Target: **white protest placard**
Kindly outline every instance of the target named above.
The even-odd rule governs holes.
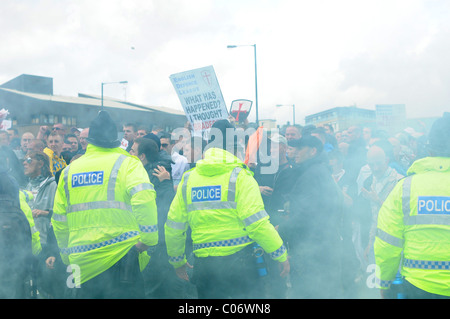
[[[3,108],[0,111],[0,130],[6,130],[12,127],[12,123],[10,120],[6,120],[6,118],[9,114],[9,111]]]
[[[220,88],[213,66],[209,66],[201,68],[170,75],[170,79],[176,91],[188,119],[192,125],[193,131],[204,131],[210,129],[215,121],[228,118],[228,113]]]
[[[0,130],[7,130],[11,128],[12,126],[12,121],[8,120],[0,120]]]
[[[126,139],[122,138],[121,141],[121,145],[119,147],[125,150],[129,147],[128,146],[129,143]]]

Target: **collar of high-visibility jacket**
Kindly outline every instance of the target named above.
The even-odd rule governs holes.
[[[407,174],[410,175],[414,174],[423,173],[429,171],[447,172],[450,173],[450,157],[426,157],[415,161],[408,170]]]
[[[120,147],[112,148],[105,148],[97,146],[89,143],[86,149],[86,153],[84,154],[94,153],[92,152],[99,153],[117,153],[130,157],[134,158],[140,161],[137,157],[132,155],[128,152]]]
[[[209,148],[204,154],[204,158],[198,161],[196,165],[196,169],[199,174],[204,175],[216,175],[227,172],[231,170],[235,167],[241,167],[245,169],[248,167],[242,161],[231,153],[225,150],[218,148]]]

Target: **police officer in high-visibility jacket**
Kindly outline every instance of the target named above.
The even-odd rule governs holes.
[[[380,209],[378,217],[377,234],[374,246],[376,261],[376,274],[383,297],[388,297],[388,289],[395,278],[400,266],[403,279],[402,298],[450,298],[450,114],[446,113],[443,117],[436,120],[431,129],[428,138],[428,144],[430,156],[415,161],[408,171],[408,175],[397,184]]]
[[[165,229],[165,235],[169,261],[175,268],[176,273],[181,279],[190,280],[187,271],[188,265],[185,253],[186,232],[190,226],[193,245],[194,259],[192,282],[197,286],[198,297],[218,299],[230,298],[258,298],[262,292],[261,280],[258,280],[256,257],[253,252],[261,247],[272,258],[280,262],[282,276],[289,274],[289,263],[287,259],[287,251],[277,231],[271,223],[265,210],[258,185],[247,166],[231,153],[236,153],[236,147],[226,147],[225,129],[234,130],[228,120],[223,120],[222,131],[212,128],[211,134],[215,136],[223,135],[224,139],[218,138],[208,145],[203,159],[197,162],[196,167],[184,173],[169,211]],[[232,141],[229,145],[235,146]],[[261,246],[256,248],[256,243]]]
[[[158,243],[157,214],[154,189],[140,160],[119,147],[120,143],[117,137],[117,128],[107,111],[101,111],[89,127],[88,145],[85,155],[73,162],[62,172],[54,202],[52,222],[63,262],[71,266],[74,278],[72,298],[144,298],[143,280],[140,272],[144,269],[150,258],[147,252],[148,248]]]

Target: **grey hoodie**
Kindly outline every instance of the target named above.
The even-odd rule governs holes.
[[[47,211],[51,212],[46,216],[42,216],[34,217],[36,227],[40,233],[41,244],[46,244],[47,242],[48,229],[50,228],[50,221],[52,214],[54,198],[56,191],[57,185],[53,176],[46,178],[39,176],[38,177],[31,179],[27,185],[26,190],[30,191],[34,196],[33,200],[28,203],[31,209],[38,209]]]

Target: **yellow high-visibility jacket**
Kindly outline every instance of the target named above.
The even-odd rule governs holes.
[[[226,256],[237,252],[255,241],[275,260],[282,262],[287,259],[287,251],[278,233],[270,222],[269,217],[265,210],[258,185],[251,172],[244,163],[227,151],[216,148],[211,148],[205,152],[204,159],[198,161],[196,167],[184,173],[169,211],[167,221],[165,225],[165,236],[169,261],[176,269],[186,263],[185,249],[186,233],[189,226],[191,227],[194,254],[198,257],[217,256]]]
[[[30,224],[32,240],[32,252],[34,256],[37,256],[42,250],[40,239],[40,234],[35,225],[34,219],[32,215],[32,211],[27,202],[33,199],[33,194],[25,190],[20,190],[19,193],[20,204],[20,208],[24,213],[26,217]]]
[[[390,194],[381,208],[378,216],[377,235],[374,246],[376,261],[376,275],[381,289],[388,289],[401,264],[401,273],[404,278],[413,285],[427,292],[441,295],[450,296],[450,158],[434,157],[428,157],[415,161],[408,171],[408,176],[399,182]]]
[[[61,175],[54,202],[52,221],[55,234],[64,264],[77,264],[81,276],[80,283],[87,281],[108,269],[118,261],[139,241],[149,246],[154,246],[158,243],[157,212],[155,201],[156,193],[140,160],[119,148],[108,149],[89,144],[85,154],[65,168]],[[140,265],[142,271],[145,267],[150,258],[146,252],[140,254]]]

